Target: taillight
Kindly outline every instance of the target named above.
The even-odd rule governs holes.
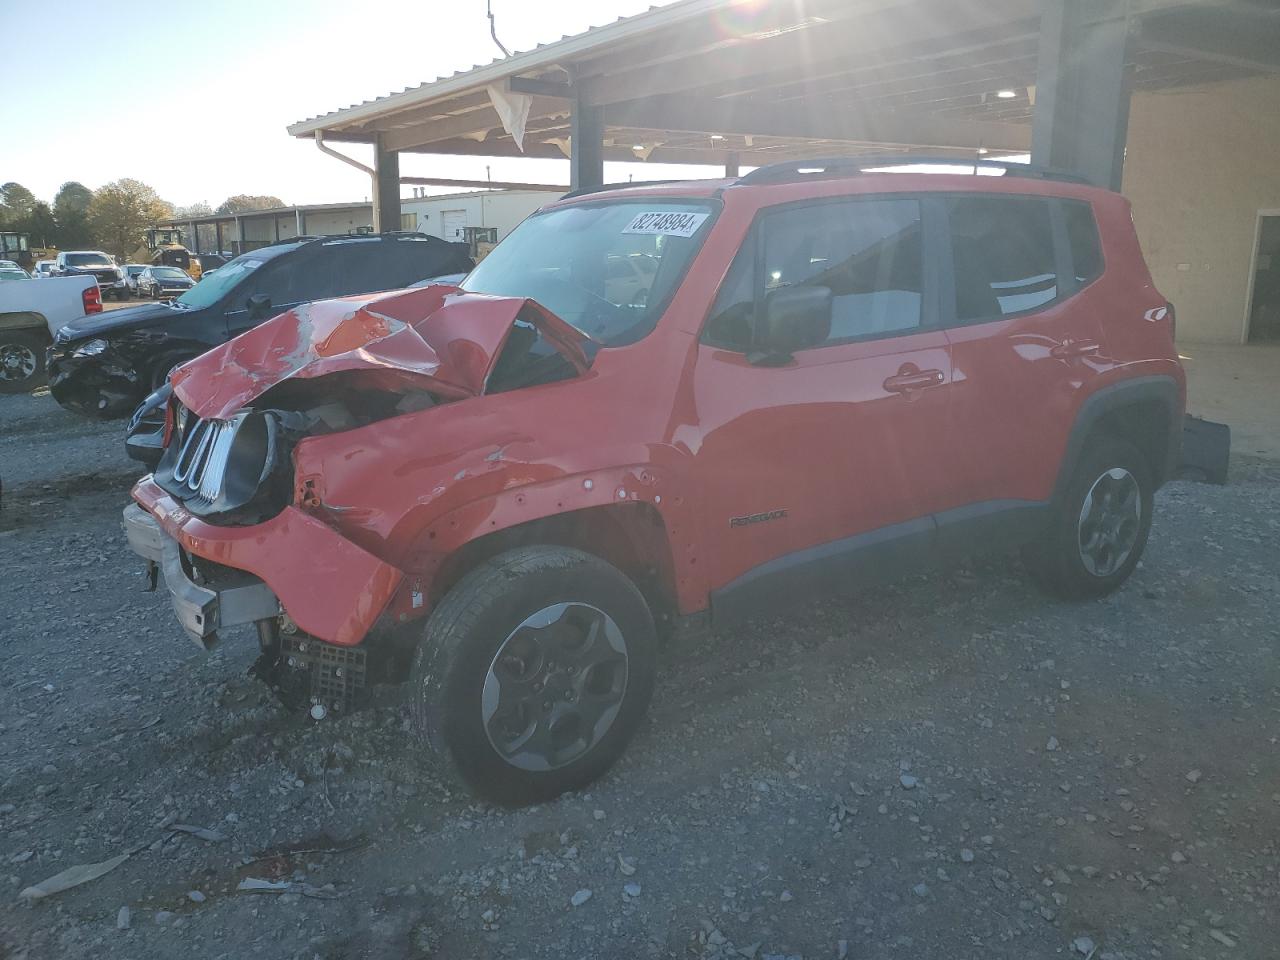
[[[96,284],[85,289],[82,293],[82,302],[85,315],[101,313],[103,308],[100,290]]]

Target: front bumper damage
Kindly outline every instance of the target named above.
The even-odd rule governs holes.
[[[144,391],[134,364],[109,349],[95,356],[75,357],[70,346],[56,344],[48,352],[48,379],[50,391],[55,401],[65,408],[89,418],[112,419],[126,416],[135,409]]]
[[[184,628],[195,637],[246,620],[241,618],[266,608],[261,594],[239,593],[222,602],[234,590],[260,583],[278,604],[265,618],[282,613],[304,634],[342,648],[361,645],[405,579],[402,571],[357,546],[322,521],[291,505],[272,518],[250,526],[219,526],[194,515],[150,478],[146,476],[132,490],[137,512],[126,510],[126,530],[135,552],[160,565]],[[196,566],[216,569],[216,583],[201,584],[190,576],[192,560]],[[210,591],[219,601],[210,608]]]
[[[281,611],[280,601],[265,583],[252,575],[244,574],[235,582],[220,584],[216,589],[196,582],[189,563],[177,541],[163,530],[157,520],[135,503],[124,509],[123,522],[130,548],[154,565],[153,570],[162,573],[178,621],[189,637],[206,651],[218,641],[218,629],[248,624],[277,617]]]

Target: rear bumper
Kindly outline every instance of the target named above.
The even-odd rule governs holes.
[[[286,507],[279,515],[252,526],[216,526],[192,514],[147,476],[134,487],[133,496],[140,510],[176,547],[180,561],[183,552],[258,579],[278,601],[278,610],[287,614],[302,631],[318,639],[341,646],[355,646],[364,639],[404,581],[403,572],[362,549],[324,523],[295,507]],[[157,549],[154,535],[138,522],[136,552]],[[184,596],[195,602],[203,596],[184,588],[181,577],[174,578]],[[220,609],[220,623],[227,625],[228,610]],[[241,617],[240,606],[232,606],[232,616]],[[251,612],[262,608],[246,605]]]
[[[123,522],[130,547],[138,554],[158,566],[163,575],[176,617],[188,636],[206,650],[218,641],[217,632],[221,628],[242,625],[277,616],[280,612],[280,604],[274,593],[261,580],[246,574],[241,582],[221,586],[216,589],[197,583],[189,573],[177,541],[164,531],[157,520],[136,504],[131,504],[124,509]]]

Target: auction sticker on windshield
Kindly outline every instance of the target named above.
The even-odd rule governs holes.
[[[710,215],[706,213],[662,211],[651,211],[637,214],[622,231],[623,234],[667,235],[687,238],[692,236]]]

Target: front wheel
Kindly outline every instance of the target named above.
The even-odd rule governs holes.
[[[656,663],[655,631],[650,611],[636,586],[612,565],[581,551],[549,545],[514,549],[488,560],[461,579],[434,610],[414,658],[411,702],[417,732],[448,755],[462,778],[481,796],[508,805],[544,801],[592,782],[616,761],[639,725],[651,697]]]
[[[1113,437],[1098,437],[1086,447],[1045,535],[1024,550],[1024,560],[1034,580],[1049,593],[1068,599],[1098,597],[1111,593],[1127,580],[1141,559],[1149,534],[1152,518],[1154,485],[1151,470],[1141,452],[1129,442]]]

